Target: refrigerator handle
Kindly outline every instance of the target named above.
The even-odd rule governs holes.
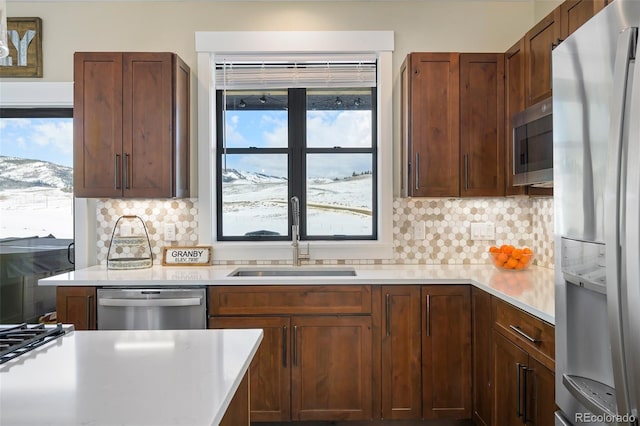
[[[622,163],[623,135],[626,99],[628,87],[630,62],[634,55],[637,32],[637,28],[627,28],[619,34],[617,43],[614,66],[611,108],[611,119],[610,123],[604,210],[604,232],[606,248],[606,281],[608,325],[610,334],[613,370],[618,409],[618,413],[629,413],[628,386],[625,371],[625,357],[622,334],[621,299],[621,200],[621,178],[623,172]]]
[[[627,375],[635,375],[629,381],[630,404],[629,411],[637,420],[640,409],[640,362],[637,355],[640,351],[640,292],[640,263],[638,257],[640,246],[640,166],[640,120],[630,120],[627,150],[627,164],[633,166],[627,167],[626,178],[625,216],[626,295],[622,300],[626,300],[626,307],[622,312],[626,313],[623,324],[623,334],[625,341],[626,355],[626,367]],[[640,112],[640,88],[634,85],[640,86],[640,65],[637,60],[633,72],[634,90],[631,91],[631,97],[629,117],[637,117]]]

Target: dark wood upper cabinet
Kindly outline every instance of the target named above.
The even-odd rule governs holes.
[[[565,0],[560,6],[560,17],[561,39],[565,39],[583,24],[586,22],[598,12],[606,6],[606,0]]]
[[[401,113],[403,161],[404,169],[402,181],[402,191],[404,195],[419,197],[434,196],[438,197],[459,195],[459,53],[410,53],[401,67],[402,105]]]
[[[552,88],[551,53],[553,48],[560,40],[560,8],[556,8],[532,28],[525,35],[525,60],[526,64],[525,85],[525,106],[530,106],[551,96],[552,92]]]
[[[460,156],[459,160],[460,176],[460,196],[504,196],[504,140],[504,107],[505,103],[504,54],[483,53],[481,54],[460,54]]]
[[[523,37],[511,47],[505,54],[505,110],[506,114],[505,121],[505,195],[521,195],[526,193],[526,186],[513,186],[513,133],[511,119],[513,115],[525,109],[525,41]]]
[[[77,52],[74,56],[74,194],[78,197],[134,197],[165,198],[189,196],[189,135],[190,69],[177,55],[170,53],[145,53]]]

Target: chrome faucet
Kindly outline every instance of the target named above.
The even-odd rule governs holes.
[[[307,242],[306,250],[301,250],[300,243],[299,223],[300,219],[300,214],[299,199],[296,195],[290,198],[291,205],[292,217],[292,238],[293,256],[292,261],[294,266],[300,266],[301,262],[301,259],[309,259],[309,246]]]

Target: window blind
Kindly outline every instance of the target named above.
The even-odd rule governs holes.
[[[237,90],[264,88],[274,89],[291,88],[375,87],[377,79],[376,58],[371,55],[354,55],[352,56],[335,56],[322,58],[314,57],[271,57],[261,59],[248,56],[216,58],[216,68],[215,77],[217,89]]]

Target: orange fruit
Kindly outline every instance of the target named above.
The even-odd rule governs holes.
[[[495,246],[491,246],[489,249],[489,252],[492,253],[496,253],[500,252],[500,249],[499,248]]]
[[[518,265],[518,261],[516,259],[510,258],[509,258],[507,262],[506,261],[504,267],[510,269],[514,269]]]
[[[505,253],[500,253],[497,257],[497,261],[503,263],[507,262],[509,260],[509,256]]]
[[[531,248],[530,250],[528,247],[526,247],[523,249],[523,253],[526,254],[532,254]]]
[[[522,257],[523,251],[524,250],[516,248],[512,251],[511,256],[515,259],[519,259]]]

